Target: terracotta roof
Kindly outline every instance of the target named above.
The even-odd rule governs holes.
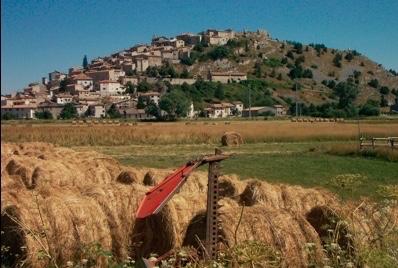
[[[13,105],[1,106],[1,109],[8,109],[23,108],[28,108],[32,109],[37,108],[37,104],[23,104],[19,105]]]
[[[56,103],[52,102],[46,102],[48,101],[41,103],[40,102],[39,107],[43,108],[46,107],[63,107],[63,105],[61,104]]]
[[[81,73],[73,77],[73,80],[93,80],[92,78],[87,75],[83,73]]]
[[[100,81],[98,82],[103,84],[106,83],[120,83],[118,81],[106,80],[101,80],[103,81]]]
[[[250,111],[256,111],[266,108],[265,106],[263,107],[252,107],[251,106]],[[247,109],[244,109],[244,111],[249,111],[249,108],[245,108]]]

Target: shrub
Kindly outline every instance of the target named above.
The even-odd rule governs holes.
[[[290,59],[294,60],[294,55],[292,51],[288,51],[286,55],[286,57],[290,58]]]
[[[40,112],[39,111],[35,112],[35,117],[39,119],[45,119],[43,120],[53,119],[53,117],[51,113],[52,112],[50,112],[47,110]]]
[[[369,116],[378,116],[380,113],[380,107],[378,103],[372,100],[368,100],[366,104],[365,104],[360,108],[359,113],[360,115]]]
[[[230,56],[231,54],[231,50],[224,46],[218,46],[209,52],[208,55],[212,60],[216,60],[226,58]]]
[[[382,86],[380,89],[380,93],[384,95],[388,95],[390,93],[390,89],[386,86]]]
[[[334,65],[337,67],[341,68],[342,66],[341,62],[342,58],[342,55],[339,53],[337,53],[334,58],[333,61]]]
[[[348,52],[345,57],[346,60],[350,62],[351,61],[354,59],[354,55],[350,52]]]
[[[60,118],[63,119],[71,119],[77,117],[78,114],[77,111],[76,107],[71,103],[67,103],[63,108],[60,114]]]
[[[367,84],[370,86],[374,88],[378,88],[379,87],[379,83],[378,79],[373,79]]]
[[[280,59],[274,58],[270,58],[265,60],[264,59],[264,64],[272,68],[274,68],[282,66],[282,63]]]
[[[311,70],[309,69],[305,69],[302,74],[302,77],[305,78],[313,78],[313,74]]]

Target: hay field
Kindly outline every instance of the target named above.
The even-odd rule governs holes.
[[[313,141],[354,140],[358,137],[358,127],[356,123],[338,123],[334,122],[298,123],[286,121],[234,121],[228,122],[218,121],[214,122],[208,121],[191,122],[151,123],[139,123],[135,125],[106,124],[108,125],[86,124],[77,125],[67,124],[1,124],[2,141],[11,142],[48,142],[59,145],[66,146],[105,145],[111,146],[116,145],[145,144],[218,144],[223,133],[227,131],[234,131],[239,132],[247,143],[272,142]],[[373,123],[368,122],[360,124],[360,131],[363,135],[379,137],[398,136],[398,122],[384,123]]]
[[[87,151],[81,152],[40,143],[2,144],[1,171],[1,208],[2,248],[8,248],[6,259],[2,254],[2,265],[23,264],[27,267],[120,267],[110,263],[111,259],[121,263],[128,257],[145,256],[154,253],[161,255],[171,250],[184,246],[199,247],[195,235],[203,239],[205,230],[204,211],[206,204],[207,173],[202,171],[194,172],[183,187],[157,215],[143,221],[136,220],[134,214],[140,201],[150,187],[144,183],[145,174],[150,170],[156,180],[163,178],[172,170],[126,167],[106,155]],[[343,202],[333,194],[323,189],[269,183],[256,180],[240,180],[235,174],[221,177],[222,198],[221,203],[220,246],[233,249],[237,243],[249,240],[263,243],[280,255],[280,264],[271,267],[322,267],[326,265],[337,267],[334,262],[345,264],[349,262],[359,267],[373,260],[361,254],[373,250],[386,250],[389,263],[395,264],[393,246],[396,232],[398,207],[393,203],[382,206],[368,200],[357,202]],[[229,266],[252,267],[247,263],[229,261]],[[257,259],[257,267],[269,267],[265,259]],[[107,255],[96,255],[98,248]],[[330,245],[342,251],[336,252],[330,249]],[[334,237],[329,241],[330,229]],[[98,245],[95,249],[89,245]]]

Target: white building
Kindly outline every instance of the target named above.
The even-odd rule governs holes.
[[[95,105],[91,105],[88,107],[90,116],[96,118],[102,118],[106,116],[106,114],[105,105],[101,104],[93,104]]]
[[[125,88],[118,82],[116,81],[104,80],[99,82],[99,93],[103,96],[119,95],[124,93],[125,92]]]
[[[234,105],[234,108],[237,112],[239,116],[241,116],[244,108],[243,103],[240,101],[235,101],[231,103]]]
[[[56,103],[59,104],[65,104],[70,103],[74,100],[73,99],[72,95],[68,94],[60,94],[56,96]]]
[[[93,79],[87,75],[83,73],[82,73],[73,77],[74,82],[76,85],[80,85],[85,91],[89,91],[93,90]]]
[[[141,96],[148,97],[150,101],[153,101],[157,106],[159,103],[160,97],[160,93],[158,92],[148,92],[144,93],[140,93],[139,96]]]
[[[205,109],[206,115],[207,117],[212,118],[225,118],[230,116],[231,114],[232,116],[232,108],[236,107],[233,104],[229,103],[212,103],[214,104],[210,104],[208,108]]]
[[[18,119],[34,119],[35,117],[35,113],[37,110],[37,104],[20,104],[18,105],[9,105],[1,106],[1,114],[3,115],[5,114],[9,114]]]

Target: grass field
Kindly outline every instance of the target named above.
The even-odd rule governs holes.
[[[243,178],[255,178],[272,182],[306,186],[320,186],[328,188],[346,198],[357,198],[361,196],[379,197],[377,190],[380,185],[391,185],[398,184],[398,163],[376,158],[371,158],[344,156],[337,156],[326,153],[326,148],[337,143],[333,142],[299,142],[297,143],[267,143],[247,144],[234,148],[224,148],[224,151],[237,154],[232,158],[222,163],[223,173],[228,174],[236,174]],[[215,145],[132,145],[128,146],[112,146],[78,147],[74,149],[81,150],[94,149],[105,154],[113,156],[125,165],[159,168],[175,168],[200,155],[213,153]],[[362,183],[356,186],[354,190],[337,188],[331,184],[332,178],[343,174],[360,174]]]
[[[199,155],[213,153],[215,147],[220,146],[220,137],[226,131],[236,131],[242,134],[245,144],[234,148],[224,147],[224,151],[236,153],[233,158],[223,163],[224,173],[236,174],[243,178],[257,178],[263,180],[307,186],[321,186],[337,192],[343,197],[354,197],[367,196],[378,198],[378,187],[382,185],[398,185],[398,165],[396,152],[390,153],[385,157],[381,154],[359,154],[355,152],[358,129],[356,122],[334,123],[293,123],[289,121],[263,121],[235,121],[227,122],[219,121],[213,122],[209,121],[162,123],[141,123],[131,126],[105,125],[79,126],[68,124],[32,124],[2,125],[2,141],[11,142],[20,142],[33,141],[48,142],[81,150],[95,150],[114,157],[124,164],[137,167],[174,168]],[[398,136],[398,122],[365,121],[358,125],[362,135],[378,137]],[[353,190],[336,188],[331,183],[334,177],[345,174],[359,174],[361,181]]]

